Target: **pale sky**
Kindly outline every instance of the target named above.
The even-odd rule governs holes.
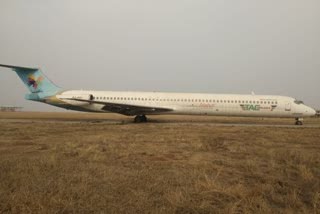
[[[285,95],[304,100],[307,105],[320,109],[320,0],[314,0],[184,0],[42,0],[0,0],[0,64],[9,64],[34,67],[40,67],[53,82],[66,89],[118,90],[180,92],[230,93],[250,94],[252,90],[257,94]],[[28,91],[15,73],[5,68],[0,68],[0,105],[15,105],[24,107],[24,110],[41,111],[60,111],[60,109],[43,104],[24,100],[24,96]]]

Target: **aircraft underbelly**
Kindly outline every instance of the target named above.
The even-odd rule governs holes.
[[[152,112],[142,112],[138,114],[155,115],[171,115],[169,114],[176,115],[197,115],[220,116],[229,116],[252,117],[294,117],[292,112],[286,112],[280,108],[264,107],[260,107],[258,108],[254,106],[244,107],[225,105],[218,106],[210,105],[199,105],[201,106],[189,105],[182,106],[177,105],[173,106],[168,105],[164,106],[162,105],[158,108],[164,108],[173,109],[172,111],[156,112],[158,111]],[[84,105],[83,103],[78,103],[82,105],[70,105],[60,106],[60,107],[72,110],[81,111],[95,112],[106,113],[120,113],[118,112],[114,112],[104,109],[105,105],[101,104],[92,103],[88,103]],[[156,103],[152,105],[157,106]],[[145,106],[148,107],[148,105]]]

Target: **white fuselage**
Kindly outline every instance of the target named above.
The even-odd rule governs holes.
[[[71,90],[65,91],[57,86],[46,77],[39,68],[34,68],[0,64],[0,67],[10,68],[15,71],[31,93],[24,96],[28,100],[37,101],[72,110],[94,112],[110,112],[117,113],[129,116],[135,116],[135,122],[147,122],[146,115],[155,114],[205,115],[230,116],[267,117],[292,117],[296,118],[296,124],[301,125],[301,118],[316,115],[316,111],[301,102],[290,97],[266,95],[247,95],[225,94],[176,93],[142,92],[124,92],[102,91]]]
[[[226,116],[264,117],[284,117],[301,118],[315,115],[315,110],[290,97],[266,95],[247,95],[225,94],[211,94],[189,93],[171,93],[149,92],[123,92],[70,90],[61,93],[55,96],[62,103],[46,101],[49,104],[73,110],[95,112],[109,112],[103,109],[104,104],[86,102],[71,100],[72,98],[86,100],[93,99],[93,101],[120,104],[143,107],[155,107],[173,109],[171,111],[160,113],[157,112],[148,114],[166,114],[189,115],[203,115]]]

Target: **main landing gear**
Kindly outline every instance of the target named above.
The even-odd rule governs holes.
[[[303,118],[296,118],[296,122],[295,125],[303,125]]]
[[[138,115],[134,118],[134,122],[137,123],[143,123],[147,122],[147,117],[144,115]]]

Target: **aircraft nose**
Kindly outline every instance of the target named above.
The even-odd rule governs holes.
[[[317,113],[314,109],[309,107],[308,111],[307,109],[307,114],[310,116],[315,116]]]

